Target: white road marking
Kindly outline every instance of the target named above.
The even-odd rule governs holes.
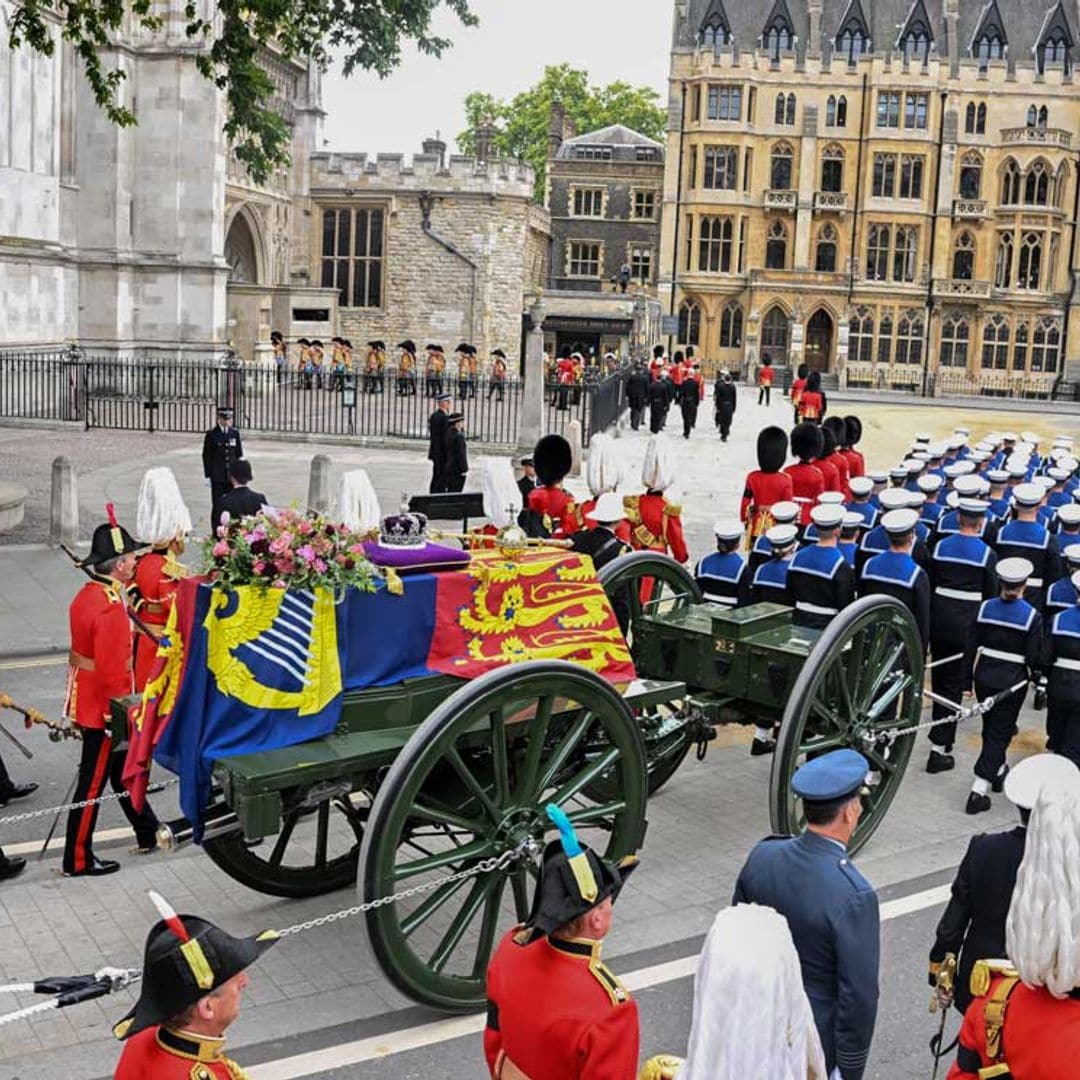
[[[474,1036],[482,1033],[486,1022],[483,1014],[447,1019],[353,1041],[247,1068],[251,1080],[298,1080],[322,1072],[385,1058],[465,1036]],[[622,981],[632,992],[693,976],[697,959],[695,955],[639,969],[620,977]],[[881,904],[881,920],[888,921],[937,905],[948,900],[950,885],[942,885]]]

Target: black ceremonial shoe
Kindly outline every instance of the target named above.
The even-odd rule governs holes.
[[[776,741],[772,739],[763,739],[755,737],[752,742],[750,752],[752,757],[769,755],[773,754],[776,748]]]
[[[15,856],[6,858],[0,865],[0,881],[12,879],[20,874],[26,868],[26,862],[25,858]]]
[[[965,813],[972,815],[991,810],[992,805],[990,796],[973,791],[969,793],[965,809]]]
[[[12,784],[8,790],[0,796],[0,807],[7,805],[10,801],[28,796],[37,790],[39,785],[35,782],[20,783]]]
[[[120,870],[120,863],[114,860],[99,859],[95,858],[89,866],[81,871],[63,872],[63,876],[68,877],[95,876],[102,876],[114,873]]]
[[[930,774],[936,774],[949,771],[955,768],[955,760],[952,754],[931,752],[926,765],[926,772]]]
[[[1009,771],[1009,766],[1005,766],[1004,770],[995,777],[991,783],[991,788],[994,793],[1001,793],[1003,790],[1005,781]]]

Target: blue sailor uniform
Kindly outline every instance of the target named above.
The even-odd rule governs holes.
[[[928,502],[923,505],[920,511],[920,520],[930,531],[932,535],[939,520],[945,512],[946,507],[939,503],[932,503]]]
[[[1064,489],[1060,490],[1052,490],[1047,497],[1046,507],[1055,510],[1059,507],[1070,503],[1073,501],[1071,493]]]
[[[746,562],[740,552],[715,552],[700,560],[695,570],[695,577],[707,601],[730,607],[743,606],[749,603],[750,585],[750,573]]]
[[[1048,740],[1047,749],[1065,755],[1080,767],[1080,607],[1075,602],[1072,606],[1053,615],[1047,640],[1048,697],[1047,728]],[[1057,584],[1071,583],[1066,580]]]
[[[908,608],[916,622],[922,642],[924,654],[928,646],[930,634],[930,588],[928,574],[906,553],[888,551],[870,558],[864,565],[859,580],[859,595],[889,595],[899,600]]]
[[[758,567],[753,576],[751,588],[751,603],[770,602],[792,606],[793,600],[788,584],[788,576],[791,560],[774,556]]]
[[[1005,600],[1000,597],[984,601],[980,606],[973,633],[966,643],[964,663],[965,686],[973,686],[979,701],[1027,679],[1042,665],[1042,619],[1037,610],[1024,599]],[[1027,686],[1006,696],[983,716],[982,748],[974,768],[977,777],[991,782],[997,778],[1005,761],[1008,746],[1017,729],[1017,717],[1026,697]]]
[[[858,544],[856,541],[839,541],[837,546],[843,555],[849,566],[855,569]]]
[[[1002,521],[1006,520],[1011,510],[1011,496],[1007,494],[1003,496],[989,501],[989,514],[995,518]]]
[[[943,538],[933,549],[931,567],[932,594],[931,605],[931,651],[935,662],[965,651],[982,601],[997,595],[996,557],[992,549],[978,536],[956,533]],[[932,688],[935,693],[959,705],[965,688],[962,660],[956,660],[948,664],[938,664],[931,669]],[[929,732],[930,742],[949,751],[955,739],[956,723],[933,726]],[[942,720],[954,712],[947,705],[933,702],[933,720]]]
[[[858,514],[863,517],[864,521],[861,527],[867,530],[873,528],[876,523],[879,513],[879,509],[876,503],[869,501],[861,503],[852,501],[845,504],[845,508],[846,512]]]
[[[856,573],[860,574],[865,563],[875,555],[888,551],[890,547],[889,535],[882,525],[878,525],[865,533],[860,543],[856,559]],[[930,550],[926,541],[922,537],[917,528],[915,542],[911,553],[916,563],[929,573],[930,559]]]
[[[838,1067],[842,1080],[861,1080],[865,1070],[877,1014],[880,935],[878,900],[872,887],[850,861],[842,844],[811,831],[797,837],[764,839],[755,846],[742,869],[734,889],[733,903],[755,903],[772,907],[786,917],[799,958],[803,979],[823,1048],[827,1073]]]
[[[748,567],[752,580],[754,574],[761,565],[771,559],[773,551],[772,546],[763,533],[754,542],[749,552]]]
[[[1052,584],[1046,595],[1044,613],[1047,620],[1053,618],[1058,612],[1071,608],[1078,603],[1078,594],[1076,588],[1072,583],[1071,576],[1067,574]]]
[[[854,599],[855,589],[854,571],[837,547],[816,544],[799,550],[791,561],[787,582],[795,607],[793,625],[814,629],[824,629],[836,614]]]
[[[1024,593],[1024,599],[1041,612],[1044,605],[1046,587],[1061,575],[1061,561],[1057,539],[1051,535],[1046,527],[1038,522],[1017,520],[1006,523],[998,531],[994,544],[995,550],[999,560],[1009,557],[1021,557],[1030,561],[1034,568]]]
[[[936,525],[934,539],[935,544],[947,536],[960,533],[959,511],[951,510],[941,515]],[[986,516],[981,519],[979,536],[985,538],[988,524]]]

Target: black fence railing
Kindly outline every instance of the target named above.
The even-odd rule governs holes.
[[[581,424],[583,446],[588,446],[593,435],[616,423],[629,406],[626,397],[626,384],[630,371],[629,367],[623,367],[602,378],[586,380],[580,383],[564,384],[549,382],[545,385],[546,431],[565,435],[570,421],[578,420]]]

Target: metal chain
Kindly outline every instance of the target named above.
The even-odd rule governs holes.
[[[532,854],[537,845],[535,840],[528,838],[515,847],[498,856],[481,861],[472,868],[406,889],[401,892],[377,898],[371,901],[284,928],[277,931],[279,938],[321,927],[340,920],[367,912],[392,903],[412,897],[447,884],[504,868],[512,862]]]
[[[923,722],[903,728],[891,728],[881,733],[891,738],[898,738],[941,725],[952,723],[958,724],[977,716],[981,716],[996,704],[998,699],[1018,691],[1022,683],[1018,683],[1013,687],[987,698],[968,707],[962,707],[956,712],[950,716]],[[1026,679],[1022,685],[1028,685]]]
[[[58,806],[29,811],[18,814],[0,816],[0,828],[6,825],[41,817],[59,814],[65,811],[76,810],[101,803],[129,798],[131,794],[127,791],[104,794],[94,799],[64,804]],[[179,779],[174,777],[161,782],[159,788],[165,788],[179,783]]]

